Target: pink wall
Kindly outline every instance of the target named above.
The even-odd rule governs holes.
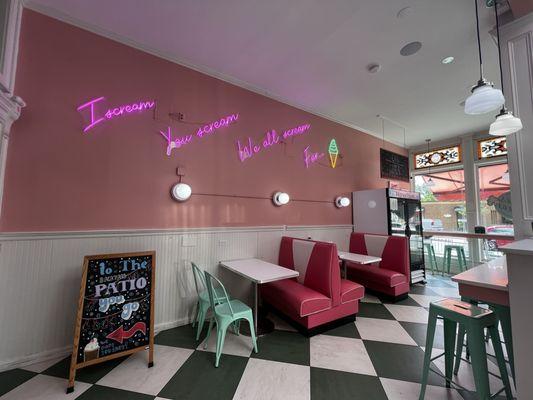
[[[351,209],[335,209],[333,197],[359,189],[385,187],[387,182],[379,178],[379,139],[313,115],[31,11],[24,10],[16,91],[28,104],[13,127],[9,145],[2,215],[0,222],[0,231],[38,231],[264,225],[351,224]],[[157,99],[157,111],[114,118],[83,135],[84,121],[76,106],[98,96],[105,96],[109,106],[130,103],[140,99]],[[233,113],[239,113],[238,121],[210,136],[194,140],[183,148],[174,150],[169,158],[165,153],[166,143],[157,131],[171,125],[175,136],[195,133],[199,125],[171,122],[168,112],[182,112],[186,121],[208,122]],[[250,136],[258,142],[270,128],[279,132],[304,123],[311,124],[310,132],[263,151],[243,163],[237,158],[236,139],[245,140]],[[185,181],[192,186],[193,192],[235,196],[270,197],[275,190],[287,191],[294,200],[319,200],[328,202],[292,201],[288,206],[277,208],[269,200],[248,198],[195,195],[187,202],[180,205],[169,197],[169,189],[178,180],[175,170],[178,165],[186,166]],[[328,164],[327,147],[331,138],[336,138],[342,158],[334,170]],[[327,152],[325,157],[307,170],[303,161],[303,149],[310,144],[312,151]],[[405,153],[397,147],[387,143],[387,149]]]

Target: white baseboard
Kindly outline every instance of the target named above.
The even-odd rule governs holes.
[[[67,357],[70,353],[72,349],[72,344],[64,347],[50,350],[43,352],[29,355],[18,358],[0,362],[0,372],[17,368],[22,368],[34,364],[43,362],[57,358],[63,357]],[[186,325],[191,322],[188,317],[177,320],[158,324],[155,327],[155,334],[170,329],[180,326]]]

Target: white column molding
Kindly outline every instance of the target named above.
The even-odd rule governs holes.
[[[501,30],[502,65],[504,73],[504,87],[507,107],[522,119],[523,129],[515,134],[509,136],[507,140],[509,152],[509,170],[510,174],[513,215],[513,220],[515,228],[515,237],[519,239],[533,235],[533,174],[533,126],[533,12],[521,18],[504,25]]]

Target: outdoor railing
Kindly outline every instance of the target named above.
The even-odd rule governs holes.
[[[447,272],[444,259],[445,245],[451,245],[463,247],[466,260],[467,268],[471,268],[504,255],[498,248],[515,240],[513,235],[480,234],[461,232],[435,231],[424,231],[424,243],[430,243],[434,249],[439,272]],[[450,267],[450,274],[455,274],[460,272],[459,263],[457,257],[456,252],[452,251]],[[426,272],[431,270],[426,247],[424,248],[425,256]]]

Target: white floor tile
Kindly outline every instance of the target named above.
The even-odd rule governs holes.
[[[243,334],[242,333],[238,335],[234,334],[231,326],[226,333],[222,354],[227,354],[246,357],[249,357],[253,349],[252,341],[250,337]],[[216,352],[217,331],[214,326],[210,336],[207,348],[204,349],[206,339],[203,340],[197,348],[197,350],[213,352]]]
[[[312,367],[316,367],[362,374],[375,376],[377,375],[366,349],[361,339],[356,339],[323,335],[318,335],[310,338],[310,361]]]
[[[381,382],[389,400],[415,400],[419,398],[421,384],[384,378],[380,378]],[[442,387],[428,385],[426,388],[425,398],[429,400],[464,400],[462,396],[455,390]]]
[[[65,358],[67,356],[62,356],[60,357],[56,357],[49,360],[21,367],[21,369],[38,373],[40,373],[44,371],[53,365]]]
[[[388,310],[394,317],[398,321],[410,322],[421,323],[427,324],[429,315],[428,311],[421,307],[399,305],[393,304],[385,304],[385,306]]]
[[[438,296],[433,296],[414,294],[409,294],[410,297],[419,304],[423,307],[429,308],[431,302],[442,300],[442,297]]]
[[[251,358],[248,363],[232,400],[246,400],[250,399],[259,400],[274,400],[279,399],[306,400],[310,400],[310,367],[298,365]]]
[[[1,397],[2,400],[59,400],[57,399],[71,400],[76,399],[93,385],[81,382],[75,382],[75,391],[69,394],[66,394],[68,380],[44,375],[36,375],[36,376],[27,381]]]
[[[430,290],[434,292],[438,295],[447,298],[460,298],[460,296],[457,288],[453,288],[435,287],[430,287]]]
[[[157,395],[163,388],[193,352],[193,350],[159,345],[155,345],[154,350],[154,366],[151,368],[147,368],[147,356],[146,352],[138,352],[128,358],[96,383],[105,386],[152,395]]]
[[[398,321],[358,317],[355,323],[358,331],[362,339],[369,340],[417,346],[416,342],[411,337]]]
[[[372,303],[381,303],[381,301],[375,296],[371,294],[365,293],[364,297],[360,300],[363,302]]]

